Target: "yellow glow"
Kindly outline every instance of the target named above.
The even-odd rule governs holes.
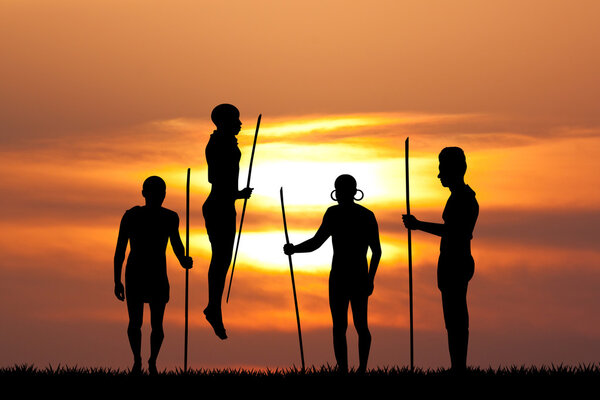
[[[263,128],[261,128],[261,132],[269,136],[277,137],[315,132],[321,133],[331,131],[336,131],[343,128],[352,128],[379,125],[385,125],[394,124],[409,120],[405,117],[386,116],[385,114],[375,114],[373,115],[356,115],[352,116],[344,115],[319,117],[299,119],[280,123],[275,122],[267,125]]]
[[[300,117],[302,118],[283,118],[268,119],[268,116],[262,121],[260,130],[261,134],[270,137],[283,137],[291,135],[307,134],[313,132],[320,133],[336,131],[343,135],[345,128],[381,127],[399,125],[405,125],[419,123],[427,123],[445,121],[449,122],[467,118],[473,118],[478,116],[474,114],[463,115],[439,114],[433,116],[429,114],[407,113],[364,113],[362,114],[318,115]],[[250,128],[247,128],[245,133],[250,134]]]

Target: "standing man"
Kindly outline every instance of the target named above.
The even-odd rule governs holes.
[[[314,237],[298,245],[288,244],[284,246],[285,254],[312,252],[317,249],[331,236],[334,251],[329,281],[329,301],[333,324],[333,337],[334,351],[339,371],[343,373],[348,372],[348,363],[346,333],[348,322],[348,308],[351,304],[354,323],[359,339],[359,374],[366,371],[371,342],[371,336],[368,326],[367,314],[368,308],[368,297],[372,294],[374,287],[374,280],[381,256],[381,250],[377,222],[373,212],[355,203],[355,196],[358,190],[356,180],[350,175],[340,175],[335,182],[335,189],[331,194],[332,199],[339,203],[326,211],[321,225]],[[369,268],[367,260],[367,251],[370,247],[372,254]]]
[[[236,107],[230,104],[222,104],[215,107],[211,114],[211,118],[217,129],[211,135],[205,151],[206,159],[208,166],[208,180],[212,184],[210,193],[203,205],[202,210],[206,228],[211,245],[212,253],[208,274],[208,287],[209,293],[208,304],[204,311],[205,317],[212,327],[216,335],[223,340],[227,338],[226,330],[223,324],[221,306],[226,277],[231,261],[236,230],[236,219],[235,200],[250,198],[253,188],[238,189],[239,165],[241,154],[236,137],[241,129],[240,113]]]
[[[475,192],[463,181],[467,166],[463,149],[456,147],[446,147],[439,153],[439,176],[442,186],[449,188],[451,193],[442,215],[443,224],[421,221],[411,215],[402,215],[405,227],[412,230],[420,230],[441,237],[440,250],[437,272],[438,287],[441,292],[444,318],[447,331],[452,372],[461,373],[466,372],[466,367],[469,331],[469,320],[466,297],[468,284],[474,273],[474,262],[471,252],[471,243],[472,235],[479,212],[479,206],[475,196]]]
[[[152,176],[144,180],[142,194],[145,199],[145,206],[136,206],[126,211],[121,221],[114,259],[114,293],[118,300],[122,301],[126,298],[129,317],[128,336],[135,363],[130,371],[134,374],[141,374],[141,328],[143,320],[144,303],[149,303],[151,318],[151,353],[148,361],[149,373],[153,375],[158,374],[156,362],[164,336],[162,323],[166,304],[169,300],[170,290],[167,274],[165,253],[167,244],[170,239],[172,248],[182,267],[192,269],[193,262],[191,258],[185,256],[185,251],[179,233],[179,218],[176,212],[162,207],[166,192],[166,185],[163,179],[157,176]],[[121,281],[122,269],[128,242],[130,247],[125,274],[125,288]]]

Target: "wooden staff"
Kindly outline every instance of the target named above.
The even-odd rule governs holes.
[[[185,277],[185,312],[184,355],[184,372],[188,371],[187,370],[188,341],[188,299],[189,277],[189,270],[190,269],[186,268]],[[186,238],[185,253],[186,257],[189,257],[189,220],[190,186],[190,167],[187,170],[186,198]]]
[[[238,234],[237,239],[232,267],[226,301],[228,303],[231,287],[239,245],[242,229],[247,202],[247,197],[244,200],[242,212],[240,221],[240,225]],[[254,154],[256,146],[257,138],[262,114],[259,114],[256,127],[254,139],[249,168],[247,183],[246,188],[250,187],[250,182],[253,162]]]
[[[409,283],[410,329],[410,367],[412,372],[414,369],[414,352],[413,329],[413,295],[412,272],[412,252],[411,229],[408,229],[408,261]],[[409,139],[407,136],[405,143],[405,163],[406,185],[406,203],[407,215],[410,215],[410,205],[409,182]]]
[[[292,259],[291,255],[288,255],[291,277],[293,292],[297,324],[299,340],[301,358],[302,366],[302,371],[305,372],[305,363],[304,358],[302,338],[300,320],[296,291],[293,269]],[[286,244],[290,244],[288,233],[285,213],[283,193],[283,187],[280,190],[280,195],[282,211],[284,228],[285,236],[286,240]]]

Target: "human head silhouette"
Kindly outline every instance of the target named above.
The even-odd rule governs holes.
[[[457,147],[446,147],[439,153],[439,172],[438,177],[440,180],[443,187],[451,187],[460,184],[464,184],[464,177],[467,167],[465,154],[461,148]]]
[[[163,179],[157,176],[150,176],[144,181],[143,185],[142,194],[146,201],[146,205],[152,207],[160,207],[162,204],[166,195],[166,185]]]
[[[364,197],[364,193],[359,189],[357,189],[357,183],[354,177],[348,174],[344,174],[337,177],[334,184],[335,189],[331,194],[332,199],[337,202],[341,204],[351,203],[355,200],[359,200],[363,198],[355,199],[355,195],[359,190]]]
[[[211,118],[216,127],[218,131],[228,134],[237,135],[241,128],[242,124],[240,120],[240,113],[238,109],[234,106],[230,104],[220,104],[214,108],[211,114]]]

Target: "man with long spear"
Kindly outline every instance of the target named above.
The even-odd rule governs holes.
[[[162,206],[166,193],[166,185],[163,179],[157,176],[151,176],[144,181],[142,191],[145,202],[145,206],[136,206],[126,211],[121,220],[114,258],[114,293],[118,300],[122,301],[126,300],[129,319],[127,332],[134,359],[134,363],[131,371],[134,375],[141,373],[141,328],[143,320],[144,303],[149,303],[151,327],[150,344],[151,349],[148,364],[149,373],[153,375],[158,373],[156,365],[157,358],[164,338],[163,323],[164,311],[170,296],[170,289],[167,274],[165,250],[169,241],[182,267],[186,269],[192,268],[193,263],[182,243],[179,232],[179,218],[177,213]],[[130,247],[125,273],[125,287],[122,282],[122,268],[128,243]]]
[[[368,299],[374,288],[374,280],[381,256],[381,249],[377,222],[373,212],[353,201],[362,199],[364,195],[351,175],[339,175],[335,182],[335,189],[331,194],[332,199],[339,203],[327,209],[320,227],[313,237],[298,245],[287,244],[283,247],[286,255],[316,251],[331,235],[334,254],[329,279],[329,301],[333,324],[333,341],[338,370],[343,373],[348,372],[348,363],[346,333],[348,322],[348,306],[352,308],[354,324],[359,338],[359,374],[366,371],[371,342],[371,336],[367,321]],[[367,260],[367,251],[370,247],[372,253],[369,267]],[[355,196],[360,191],[363,195],[356,200]]]
[[[441,237],[440,250],[437,271],[437,283],[441,293],[444,319],[447,332],[452,371],[462,373],[466,370],[466,366],[469,331],[469,319],[467,305],[467,290],[468,284],[474,273],[474,262],[471,252],[471,241],[479,210],[479,205],[475,197],[475,193],[464,181],[464,177],[467,167],[466,158],[462,149],[457,147],[446,147],[439,153],[439,176],[442,186],[449,188],[451,193],[442,215],[443,223],[422,222],[410,214],[403,215],[404,226],[410,230],[419,230]]]
[[[211,245],[212,253],[208,274],[208,304],[204,311],[207,320],[211,325],[216,335],[223,340],[227,338],[226,332],[222,319],[221,303],[227,274],[231,261],[236,231],[236,217],[235,200],[250,198],[253,188],[247,187],[238,191],[239,164],[241,155],[236,136],[241,130],[240,112],[236,107],[230,104],[220,104],[214,108],[211,114],[211,118],[217,129],[212,133],[205,152],[208,169],[208,180],[212,184],[210,193],[203,205],[202,210],[206,228]]]

